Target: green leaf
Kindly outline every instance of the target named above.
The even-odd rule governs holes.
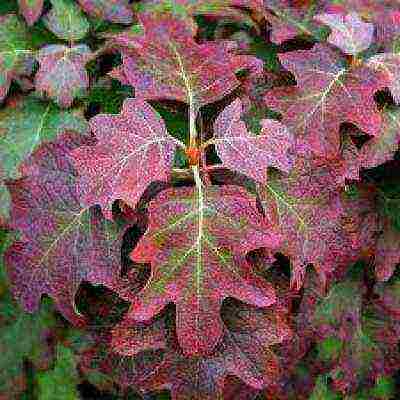
[[[18,170],[21,163],[35,151],[38,146],[44,142],[52,141],[60,134],[67,130],[83,134],[87,132],[88,127],[86,121],[82,115],[72,113],[60,110],[58,107],[51,103],[42,102],[32,97],[28,97],[20,101],[14,106],[10,106],[0,110],[0,164],[3,165],[5,178],[10,179],[15,179],[21,176]]]
[[[79,382],[79,378],[76,368],[76,362],[73,353],[70,349],[58,344],[57,349],[57,356],[55,365],[53,370],[48,371],[38,374],[38,400],[51,400],[55,399],[60,400],[79,400],[78,392],[76,387]]]
[[[61,39],[73,42],[82,39],[88,32],[90,25],[80,8],[71,0],[51,0],[53,7],[50,12],[46,15],[45,22],[46,26],[57,36]]]
[[[326,376],[319,376],[316,381],[315,387],[314,388],[309,399],[310,400],[339,400],[342,398],[338,394],[332,391],[331,390],[328,385]]]

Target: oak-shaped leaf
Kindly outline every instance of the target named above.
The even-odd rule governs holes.
[[[103,218],[99,209],[82,208],[75,189],[76,173],[68,157],[68,152],[79,146],[93,142],[93,138],[83,137],[65,132],[57,141],[44,144],[24,163],[23,167],[26,177],[7,182],[12,198],[11,227],[19,231],[21,238],[8,249],[5,257],[7,269],[12,285],[13,294],[21,303],[26,311],[33,312],[37,309],[42,295],[47,294],[53,298],[59,311],[72,322],[81,323],[83,318],[76,312],[74,297],[81,281],[85,281],[113,288],[119,287],[120,258],[119,239],[119,228]]]
[[[12,80],[16,79],[22,75],[31,75],[33,64],[33,51],[28,32],[24,23],[15,14],[8,14],[10,15],[0,16],[0,102],[3,101],[7,94]]]
[[[40,17],[42,13],[43,8],[44,0],[18,0],[18,3],[20,11],[24,17],[28,25],[33,25]]]
[[[112,40],[122,48],[123,60],[123,66],[122,70],[123,82],[134,86],[136,97],[149,100],[163,99],[178,100],[192,105],[197,109],[206,104],[219,100],[236,88],[240,84],[234,73],[244,69],[258,69],[262,68],[262,62],[253,57],[240,55],[235,57],[233,42],[209,42],[202,44],[197,44],[194,39],[195,32],[193,27],[189,26],[184,20],[174,17],[168,13],[158,15],[143,13],[138,16],[144,30],[144,35],[133,35],[129,33],[123,33]]]
[[[300,35],[310,36],[317,39],[321,39],[322,37],[318,29],[317,23],[313,20],[313,16],[324,10],[324,1],[319,0],[313,1],[311,6],[310,1],[272,0],[263,0],[265,17],[271,27],[271,42],[279,44],[292,39]]]
[[[78,2],[85,12],[94,17],[107,20],[111,22],[124,24],[128,24],[132,23],[133,19],[133,12],[129,4],[129,0],[77,0]]]
[[[169,179],[176,147],[180,142],[168,134],[164,123],[159,114],[149,105],[143,101],[135,98],[125,100],[120,114],[116,115],[100,114],[90,120],[90,127],[99,142],[94,146],[83,146],[71,152],[71,158],[80,175],[80,195],[82,204],[89,206],[97,204],[101,206],[107,218],[112,218],[111,209],[113,201],[119,199],[127,203],[133,209],[147,187],[152,181],[165,181]]]
[[[338,47],[345,53],[351,55],[355,55],[367,49],[371,44],[373,40],[374,30],[374,25],[370,23],[364,22],[361,20],[357,13],[351,13],[346,15],[334,14],[321,14],[316,16],[315,20],[327,25],[331,28],[331,33],[328,38],[328,42]]]
[[[398,104],[400,103],[400,82],[399,84],[400,76],[400,55],[393,53],[384,53],[375,55],[369,59],[367,64],[372,68],[383,72],[387,76],[388,82],[388,86],[395,102]]]
[[[40,68],[35,77],[35,85],[38,92],[46,94],[58,103],[59,107],[70,107],[75,97],[81,97],[86,91],[89,85],[89,79],[88,74],[85,68],[85,64],[93,57],[93,54],[88,46],[83,44],[71,47],[60,45],[50,45],[43,48],[38,53],[37,58],[40,64]]]
[[[359,155],[359,160],[363,168],[372,168],[391,160],[394,157],[395,153],[398,149],[400,141],[400,115],[399,110],[387,108],[383,114],[383,125],[381,133],[379,136],[372,138],[361,147]]]
[[[273,306],[265,310],[238,303],[225,306],[223,312],[225,322],[221,341],[211,354],[201,357],[192,357],[185,355],[173,336],[165,344],[164,357],[159,366],[151,374],[143,375],[128,383],[133,384],[144,392],[169,388],[173,400],[210,400],[224,398],[224,388],[227,375],[235,376],[248,385],[255,389],[260,389],[270,384],[275,383],[282,373],[282,367],[279,360],[274,353],[274,348],[281,343],[290,339],[292,334],[283,312]],[[147,342],[141,345],[144,332],[148,333],[149,328],[145,331],[138,328],[127,318],[113,330],[112,349],[124,356],[132,356],[150,348]],[[153,334],[157,331],[153,328]]]
[[[70,43],[82,39],[87,33],[89,29],[89,23],[77,4],[71,0],[51,0],[52,8],[46,15],[44,21],[46,27],[61,39],[69,41]]]
[[[348,277],[332,286],[328,293],[317,302],[314,314],[311,320],[311,325],[314,330],[317,343],[318,357],[331,367],[330,375],[333,381],[333,386],[342,393],[349,393],[382,375],[392,373],[398,368],[400,361],[400,354],[397,348],[397,337],[400,326],[397,320],[375,302],[365,301],[366,288],[362,283],[362,276],[354,270]]]
[[[266,181],[267,175],[267,167],[274,167],[286,172],[290,171],[292,164],[292,156],[289,151],[294,145],[294,141],[291,134],[284,125],[277,121],[269,119],[263,119],[260,123],[262,127],[261,132],[257,135],[247,130],[245,122],[241,119],[242,111],[242,104],[239,98],[225,108],[217,118],[214,127],[214,141],[217,153],[225,167],[235,170],[251,177],[257,181],[262,183]]]
[[[247,11],[242,9],[250,10],[255,13],[262,14],[262,0],[199,0],[195,1],[191,0],[144,0],[137,5],[138,12],[165,13],[170,13],[183,19],[189,24],[193,25],[195,16],[203,16],[215,18],[226,19],[239,23],[246,24],[254,29],[258,29],[256,24]]]
[[[227,297],[233,297],[258,306],[265,307],[275,302],[275,293],[270,285],[256,278],[251,269],[239,256],[244,256],[248,251],[261,247],[276,248],[280,241],[280,236],[257,210],[255,198],[248,195],[244,189],[235,186],[213,187],[205,187],[201,185],[196,188],[168,189],[151,202],[149,208],[149,224],[148,229],[131,254],[132,261],[151,263],[152,272],[150,279],[142,291],[135,296],[130,311],[130,317],[139,321],[146,321],[158,313],[170,302],[176,303],[177,312],[177,333],[180,344],[186,354],[206,354],[213,350],[223,334],[223,325],[219,314],[222,301]]]
[[[358,197],[354,199],[339,191],[336,185],[334,171],[327,170],[325,166],[316,164],[305,159],[299,159],[289,175],[285,176],[278,173],[270,175],[265,187],[263,203],[269,213],[274,210],[276,217],[276,222],[281,229],[284,240],[280,251],[290,257],[292,269],[291,284],[293,288],[299,289],[302,284],[307,265],[313,264],[323,283],[329,282],[335,270],[342,268],[355,261],[365,253],[374,249],[377,229],[377,217],[374,207],[374,197],[365,190],[361,189]]]
[[[3,201],[0,210],[0,220],[7,220],[9,216],[9,203],[8,199],[9,195],[4,183],[7,179],[15,179],[21,177],[20,167],[24,160],[28,158],[42,143],[53,140],[59,135],[66,130],[73,131],[84,134],[88,131],[88,125],[85,119],[77,112],[67,112],[59,110],[55,105],[42,102],[32,97],[27,97],[23,99],[13,99],[0,112],[0,195]]]
[[[374,100],[374,94],[379,90],[387,87],[389,83],[386,75],[364,66],[352,68],[345,67],[345,59],[325,44],[317,44],[310,50],[300,50],[280,55],[279,58],[284,67],[295,75],[297,85],[274,89],[265,95],[266,104],[273,109],[282,113],[283,117],[281,122],[293,132],[298,142],[298,148],[300,152],[311,153],[321,156],[337,156],[340,145],[339,129],[342,122],[351,122],[364,132],[372,136],[379,136],[382,126],[382,119]]]

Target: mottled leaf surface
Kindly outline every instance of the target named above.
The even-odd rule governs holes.
[[[224,109],[217,119],[214,126],[214,137],[213,141],[216,146],[216,150],[225,167],[238,171],[253,178],[261,183],[265,182],[267,175],[267,167],[274,167],[286,172],[290,171],[292,164],[292,157],[289,150],[294,146],[293,137],[286,127],[277,121],[269,119],[263,119],[260,123],[262,127],[261,132],[257,135],[248,131],[245,122],[241,119],[242,113],[242,102],[238,99]]]
[[[57,136],[65,131],[73,131],[84,134],[88,129],[87,121],[78,113],[73,113],[61,111],[56,106],[42,102],[32,97],[28,97],[24,99],[18,99],[15,104],[11,104],[0,111],[0,162],[4,171],[4,178],[8,179],[12,179],[20,177],[19,168],[21,163],[33,153],[42,143],[54,140]]]
[[[89,85],[89,79],[88,74],[85,68],[85,64],[93,57],[93,54],[88,46],[84,45],[79,45],[71,47],[60,45],[52,45],[42,48],[38,53],[37,58],[40,64],[40,68],[35,77],[36,90],[40,93],[46,94],[57,102],[60,107],[70,107],[75,97],[82,97],[85,93]]]
[[[323,44],[317,44],[310,50],[300,50],[284,54],[279,57],[284,67],[294,74],[298,85],[275,89],[265,95],[266,104],[273,109],[282,113],[283,117],[281,122],[293,131],[298,141],[298,148],[300,152],[312,153],[322,156],[334,156],[338,154],[340,143],[339,127],[342,122],[350,122],[356,125],[363,131],[372,136],[379,136],[382,125],[382,119],[374,100],[374,94],[388,85],[386,76],[362,66],[350,69],[345,65],[344,60],[338,53]]]
[[[270,214],[272,208],[276,214],[276,221],[283,233],[284,243],[281,251],[290,257],[292,268],[291,282],[293,287],[300,288],[302,284],[307,264],[313,264],[319,274],[321,281],[324,282],[331,277],[336,268],[343,267],[360,257],[363,251],[374,248],[375,242],[374,236],[377,230],[377,217],[375,213],[373,200],[369,198],[367,194],[351,200],[339,192],[331,192],[327,190],[330,178],[325,168],[299,160],[288,177],[284,177],[279,175],[271,176],[266,185],[264,205]]]
[[[151,263],[152,271],[151,278],[143,290],[135,298],[130,312],[131,318],[143,321],[151,318],[162,310],[169,302],[176,303],[177,315],[176,319],[179,342],[186,354],[200,354],[209,353],[217,344],[223,333],[223,326],[219,314],[222,301],[229,296],[262,307],[268,306],[276,300],[273,290],[267,283],[261,282],[253,276],[248,266],[237,259],[236,254],[243,255],[253,249],[261,247],[274,248],[279,244],[280,236],[267,223],[256,209],[255,200],[239,187],[227,186],[221,188],[216,187],[169,189],[158,196],[149,206],[149,228],[131,255],[133,261]]]
[[[3,101],[7,94],[12,80],[21,75],[30,75],[32,64],[32,46],[26,26],[23,23],[16,15],[10,14],[4,16],[0,16],[0,101]]]
[[[98,18],[107,20],[115,23],[128,24],[132,23],[133,19],[133,13],[130,5],[128,0],[77,0],[85,12],[93,16]]]
[[[145,390],[156,390],[165,387],[170,388],[172,399],[177,400],[210,400],[223,398],[226,377],[230,375],[235,376],[253,388],[260,389],[273,382],[280,376],[281,372],[280,360],[274,355],[274,347],[286,340],[290,339],[292,333],[287,323],[283,312],[272,307],[265,310],[258,309],[244,304],[229,305],[223,310],[226,317],[221,342],[211,354],[200,358],[186,356],[176,343],[171,343],[164,349],[164,358],[159,367],[152,373],[133,383]],[[113,332],[113,344],[115,351],[125,356],[131,356],[149,348],[145,345],[132,348],[130,343],[140,343],[140,337],[144,334],[139,329],[133,326],[131,321],[125,319]]]
[[[72,152],[71,156],[80,176],[79,190],[82,204],[87,206],[99,204],[107,217],[111,218],[111,208],[113,201],[119,199],[124,201],[134,208],[143,193],[149,184],[154,181],[168,181],[172,166],[177,140],[168,134],[164,123],[159,115],[151,106],[139,99],[126,99],[121,113],[117,115],[100,114],[90,120],[90,127],[99,142],[94,146],[84,146]]]
[[[74,297],[79,285],[83,280],[116,288],[120,269],[117,226],[101,217],[100,210],[81,208],[75,189],[76,174],[68,158],[68,152],[81,145],[89,144],[93,139],[79,137],[75,135],[65,134],[55,142],[42,145],[24,165],[24,170],[28,177],[9,182],[8,186],[12,197],[12,226],[20,232],[21,239],[13,244],[6,253],[6,265],[13,287],[13,293],[27,311],[32,312],[37,310],[42,294],[48,294],[54,299],[57,307],[65,317],[74,322],[81,322],[81,317],[76,313]]]
[[[44,1],[45,0],[18,0],[18,3],[20,11],[24,17],[28,25],[33,25],[40,17],[42,12]]]
[[[379,54],[372,57],[368,60],[368,65],[372,68],[382,72],[386,75],[389,82],[388,85],[394,100],[396,104],[400,104],[400,82],[399,84],[400,76],[400,55],[392,53],[382,53],[384,54]]]
[[[331,33],[328,38],[328,42],[338,47],[345,53],[351,55],[355,55],[367,49],[371,44],[373,40],[374,28],[374,24],[363,22],[360,18],[357,13],[351,13],[346,15],[334,14],[322,14],[315,17],[316,20],[328,25],[331,29]]]
[[[71,0],[51,0],[52,8],[45,18],[44,22],[48,29],[61,39],[71,42],[77,41],[83,38],[87,33],[89,29],[89,23],[76,3]]]
[[[173,18],[170,14],[154,15],[145,13],[138,16],[144,29],[144,36],[122,34],[113,40],[122,47],[123,59],[123,81],[135,87],[135,97],[151,100],[162,99],[179,100],[200,107],[206,104],[219,100],[236,88],[239,84],[234,72],[246,68],[254,68],[259,69],[261,65],[259,61],[252,57],[244,56],[233,56],[232,51],[232,45],[225,42],[208,42],[204,44],[197,44],[193,37],[195,33],[193,27],[189,27],[184,21],[178,18]]]

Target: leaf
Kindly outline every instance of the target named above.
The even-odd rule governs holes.
[[[7,94],[12,80],[17,78],[20,75],[29,75],[32,68],[32,47],[28,32],[25,26],[17,16],[12,14],[0,16],[0,102],[3,101]]]
[[[120,256],[118,244],[118,229],[114,224],[103,219],[98,209],[81,208],[75,190],[76,174],[68,158],[68,152],[79,146],[91,143],[92,139],[66,133],[56,141],[42,145],[24,165],[24,171],[28,177],[7,183],[12,197],[12,227],[20,232],[21,238],[8,249],[5,259],[14,294],[28,313],[37,310],[41,296],[46,293],[53,298],[59,311],[68,319],[75,323],[81,323],[83,318],[77,314],[74,303],[74,297],[81,281],[104,285],[111,288],[119,288]]]
[[[325,361],[331,369],[330,374],[335,388],[344,394],[353,392],[359,388],[364,388],[366,384],[385,373],[389,374],[396,369],[400,359],[400,355],[397,348],[397,340],[398,322],[394,321],[392,316],[374,302],[363,300],[367,289],[363,286],[361,274],[357,274],[352,277],[350,276],[332,286],[328,294],[320,299],[316,307],[312,321],[312,326],[315,331],[317,341],[333,338],[341,340],[341,347],[339,352],[332,353],[332,359],[326,358]]]
[[[134,384],[143,391],[156,390],[168,386],[171,390],[171,396],[173,400],[189,399],[194,400],[211,400],[223,398],[225,379],[228,375],[235,376],[253,388],[260,389],[276,381],[282,372],[280,362],[273,349],[279,344],[291,338],[292,333],[281,310],[271,307],[266,310],[262,310],[243,304],[237,304],[225,307],[224,313],[228,320],[223,329],[223,337],[214,352],[204,357],[187,357],[174,341],[166,347],[163,361],[153,372],[128,383]],[[139,345],[144,333],[129,320],[125,320],[113,330],[112,345],[117,352],[124,356],[131,356],[149,348]],[[130,347],[130,343],[138,343],[138,346]]]
[[[323,35],[319,31],[313,18],[315,14],[323,10],[323,2],[317,1],[308,1],[272,0],[264,0],[265,11],[264,14],[272,29],[271,36],[271,41],[276,44],[280,44],[284,42],[292,39],[300,35],[305,35],[317,40],[321,40]]]
[[[193,17],[198,16],[204,16],[224,19],[241,23],[246,24],[251,27],[258,29],[256,24],[247,12],[240,8],[248,9],[262,14],[262,0],[186,0],[145,0],[138,4],[136,8],[138,12],[156,13],[160,14],[169,13],[176,17],[183,19],[189,24],[194,25]]]
[[[376,70],[381,71],[386,75],[389,83],[388,85],[394,100],[398,105],[400,102],[400,85],[399,81],[400,77],[400,55],[391,53],[384,53],[373,56],[369,59],[367,64],[372,68]]]
[[[292,86],[275,89],[265,95],[266,104],[273,109],[284,114],[281,122],[289,128],[294,134],[298,143],[298,151],[323,156],[337,157],[339,151],[340,141],[339,130],[341,122],[350,122],[357,125],[359,129],[372,136],[379,136],[382,128],[382,118],[378,110],[373,97],[376,91],[382,89],[388,85],[386,76],[362,66],[349,70],[344,64],[344,60],[334,51],[325,45],[317,43],[312,50],[300,50],[284,54],[279,56],[282,64],[296,76],[297,87]]]
[[[376,265],[375,269],[377,277],[380,281],[386,281],[391,277],[396,267],[396,265],[400,263],[400,234],[392,225],[391,221],[385,218],[383,224],[383,231],[378,240],[377,244],[376,257],[375,261]]]
[[[249,270],[248,266],[238,260],[235,254],[245,255],[248,251],[261,247],[274,248],[279,244],[280,237],[267,223],[257,211],[254,198],[249,197],[241,187],[226,186],[219,187],[169,189],[158,196],[149,206],[149,227],[131,255],[132,260],[138,262],[151,262],[152,270],[151,278],[145,287],[134,299],[130,314],[130,318],[140,321],[148,320],[158,313],[170,302],[175,302],[177,310],[177,331],[179,342],[186,354],[206,354],[213,350],[221,337],[223,328],[219,313],[222,302],[226,297],[233,297],[261,307],[268,306],[275,301],[274,292],[269,285],[256,279]]]
[[[110,21],[116,23],[127,24],[131,24],[133,20],[133,13],[128,1],[129,0],[77,0],[78,2],[85,12],[92,16]]]
[[[77,5],[71,0],[51,0],[52,6],[53,6],[49,13],[45,16],[44,22],[47,28],[55,34],[58,38],[69,41],[71,43],[79,40],[86,36],[90,27],[87,20]]]
[[[0,394],[11,396],[14,392],[18,393],[24,391],[24,385],[17,384],[24,381],[24,361],[28,360],[37,368],[41,369],[47,367],[51,360],[52,352],[50,341],[52,334],[51,329],[56,328],[56,321],[53,313],[53,309],[49,300],[44,300],[38,312],[32,315],[24,313],[15,303],[8,294],[1,296],[0,317],[0,350],[2,355],[0,359],[0,367],[2,371],[0,378]]]
[[[357,13],[351,13],[346,15],[334,14],[330,14],[325,14],[316,15],[315,20],[327,25],[331,28],[331,33],[328,38],[328,42],[338,47],[345,53],[351,55],[355,55],[367,49],[371,44],[373,40],[374,30],[374,24],[362,22]]]
[[[18,0],[19,7],[20,11],[23,15],[26,21],[29,26],[33,25],[40,17],[42,13],[43,8],[44,0]]]
[[[24,99],[18,100],[15,105],[4,108],[0,111],[0,162],[4,169],[4,177],[7,179],[15,179],[21,176],[19,169],[22,162],[26,159],[43,143],[53,140],[59,135],[65,131],[73,131],[84,134],[88,129],[87,124],[82,116],[59,110],[56,106],[39,101],[31,96]]]
[[[233,56],[232,51],[232,45],[225,42],[209,42],[200,45],[196,43],[193,37],[196,32],[183,21],[166,13],[161,15],[141,14],[138,17],[144,29],[144,36],[122,34],[113,39],[116,44],[122,47],[123,61],[122,75],[119,79],[125,84],[129,84],[135,87],[135,97],[150,100],[166,99],[177,100],[191,104],[197,109],[204,105],[219,100],[236,88],[239,84],[234,72],[244,69],[261,69],[261,62],[253,57],[243,56]]]
[[[38,400],[50,400],[56,398],[62,400],[76,400],[80,398],[77,388],[79,381],[78,373],[75,359],[72,350],[62,345],[58,345],[57,348],[56,362],[53,370],[40,373],[38,379]]]
[[[75,97],[82,97],[85,93],[89,85],[89,79],[88,74],[85,69],[85,65],[93,56],[93,54],[88,46],[84,45],[78,45],[73,47],[69,47],[61,45],[50,45],[41,49],[38,54],[37,58],[40,64],[40,68],[35,77],[35,85],[37,90],[41,93],[46,93],[57,102],[60,107],[70,107]]]
[[[72,160],[80,175],[79,191],[82,204],[86,206],[97,204],[101,206],[107,218],[111,218],[111,207],[114,200],[123,200],[133,209],[149,184],[154,181],[168,181],[175,151],[178,141],[167,133],[163,120],[147,103],[138,99],[128,99],[124,101],[121,113],[117,115],[98,115],[91,119],[90,124],[92,131],[98,140],[97,146],[84,146],[71,153]]]
[[[316,381],[316,383],[312,393],[310,397],[309,396],[309,400],[340,400],[341,398],[339,394],[335,393],[329,388],[327,378],[326,376],[319,376]]]
[[[399,110],[393,109],[386,109],[383,115],[383,127],[380,136],[372,138],[362,146],[359,156],[360,162],[364,168],[372,168],[393,159],[396,151],[397,151],[400,140],[400,114]]]
[[[242,109],[242,103],[238,98],[230,105],[226,107],[216,120],[214,127],[214,137],[213,142],[216,146],[216,150],[225,167],[238,171],[249,176],[262,183],[266,181],[267,175],[267,167],[275,167],[285,172],[289,172],[292,166],[292,161],[289,151],[294,144],[293,138],[286,128],[278,122],[270,119],[263,119],[260,123],[262,127],[260,134],[256,135],[248,131],[245,124],[241,119]]]
[[[291,286],[297,290],[301,287],[306,269],[308,264],[313,264],[322,282],[326,283],[337,268],[341,268],[358,259],[363,252],[374,247],[377,228],[377,216],[374,209],[373,199],[366,192],[356,199],[348,199],[335,189],[329,190],[331,184],[329,175],[325,176],[325,168],[300,159],[287,177],[277,174],[271,174],[267,182],[263,196],[264,200],[264,206],[269,214],[274,212],[276,216],[276,222],[282,232],[284,240],[280,251],[290,257],[292,266],[291,279]]]

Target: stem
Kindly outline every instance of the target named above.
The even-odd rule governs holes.
[[[190,135],[189,148],[196,148],[197,138],[196,120],[197,114],[197,110],[194,105],[193,102],[192,98],[190,98],[189,109],[189,129]]]

